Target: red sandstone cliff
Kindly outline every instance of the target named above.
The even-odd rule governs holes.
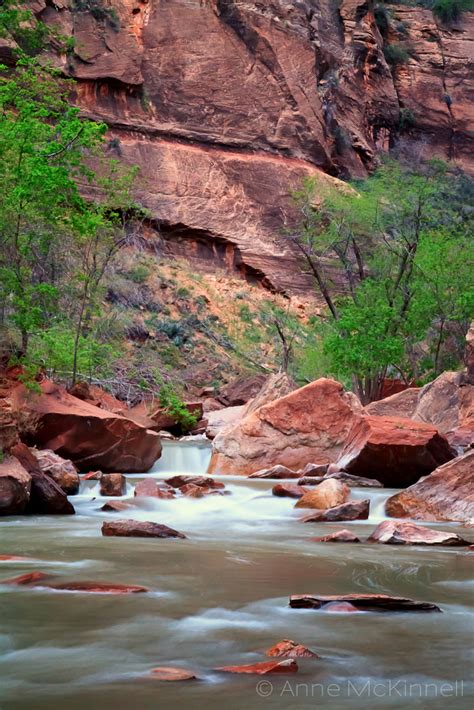
[[[290,210],[289,191],[307,174],[364,175],[373,166],[377,150],[387,149],[399,136],[401,108],[409,112],[415,124],[405,131],[405,140],[416,142],[423,138],[423,152],[447,157],[472,170],[472,75],[468,59],[472,57],[474,14],[465,14],[457,26],[442,27],[428,10],[396,5],[390,7],[393,19],[385,37],[381,36],[368,1],[344,0],[339,4],[326,0],[102,0],[102,6],[114,11],[98,20],[88,12],[70,11],[68,0],[34,0],[31,5],[39,18],[59,25],[63,33],[75,37],[74,53],[61,59],[65,71],[77,78],[77,99],[87,115],[106,121],[115,140],[113,150],[141,168],[140,198],[161,227],[171,251],[218,260],[281,290],[306,290],[308,283],[295,266],[295,256],[281,235]],[[384,42],[400,43],[411,52],[409,62],[391,71],[383,55]]]

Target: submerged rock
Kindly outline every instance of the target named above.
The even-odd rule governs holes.
[[[137,497],[152,497],[162,499],[171,499],[175,497],[175,492],[172,487],[158,483],[156,479],[151,478],[138,482],[135,487],[134,496]]]
[[[403,491],[390,497],[386,502],[385,508],[387,515],[394,517],[428,521],[451,521],[465,523],[474,522],[474,449],[464,455],[440,467],[428,476]]]
[[[303,477],[298,479],[297,484],[299,486],[306,486],[313,487],[318,485],[325,480],[323,477],[311,477],[305,476]]]
[[[195,475],[177,475],[165,480],[167,484],[175,488],[180,488],[186,485],[191,484],[202,487],[220,489],[226,488],[224,484],[211,477]]]
[[[313,538],[313,541],[318,542],[346,542],[359,543],[362,541],[350,531],[346,529],[343,529],[327,535],[322,537]]]
[[[71,582],[50,584],[46,585],[49,588],[60,591],[65,591],[91,593],[113,594],[115,595],[135,593],[142,593],[150,591],[147,587],[136,585],[130,585],[114,583],[87,581],[80,581],[76,582]]]
[[[338,522],[355,520],[368,519],[370,506],[370,502],[367,498],[366,500],[352,500],[340,505],[324,510],[316,510],[310,515],[303,518],[301,522]]]
[[[5,516],[22,514],[25,510],[30,499],[31,485],[31,477],[27,470],[23,467],[19,460],[12,456],[5,456],[0,463],[0,516]]]
[[[38,571],[31,571],[15,577],[0,581],[0,584],[16,585],[21,586],[33,585],[44,586],[42,583],[45,580],[51,578],[51,575]]]
[[[289,639],[283,639],[274,646],[267,650],[265,655],[269,657],[288,658],[308,657],[313,658],[319,658],[318,654],[301,644]]]
[[[309,595],[293,595],[290,597],[289,604],[291,608],[321,609],[325,609],[328,604],[337,603],[348,603],[360,610],[365,611],[433,611],[440,612],[441,610],[438,606],[432,603],[413,600],[412,599],[381,594],[348,594],[346,595],[333,595],[329,596]]]
[[[254,664],[220,667],[215,669],[216,671],[233,673],[265,675],[267,674],[288,673],[294,673],[298,671],[298,666],[294,660],[287,660],[270,662],[259,662]]]
[[[345,613],[349,613],[360,612],[362,611],[352,604],[348,602],[331,602],[323,606],[325,612]]]
[[[290,469],[285,466],[280,465],[276,465],[269,469],[264,469],[257,471],[253,473],[248,476],[249,479],[290,479],[299,478],[301,474]]]
[[[108,512],[121,512],[131,508],[136,507],[132,500],[119,500],[115,501],[111,501],[104,504],[100,509],[101,511]]]
[[[187,538],[184,534],[165,525],[160,524],[148,521],[122,520],[106,521],[102,524],[102,536],[109,536],[136,537],[155,538]]]
[[[287,497],[295,499],[298,499],[304,496],[308,492],[306,488],[298,484],[280,484],[273,485],[272,492],[273,495],[279,497]]]
[[[100,479],[100,496],[118,497],[123,496],[126,490],[126,477],[120,473],[103,473]]]
[[[455,533],[435,530],[408,522],[386,520],[379,524],[366,541],[371,542],[387,544],[412,545],[429,545],[452,546],[467,546],[471,543],[463,539]]]
[[[194,498],[201,498],[210,495],[221,495],[230,494],[230,491],[224,491],[218,488],[214,488],[197,485],[190,483],[183,486],[179,489],[182,494],[187,497]]]
[[[197,675],[191,672],[181,668],[171,667],[156,667],[149,672],[154,679],[162,681],[178,681],[193,680],[197,679]]]
[[[455,454],[445,437],[438,433],[437,429],[430,425],[406,419],[391,417],[366,416],[357,421],[352,430],[337,465],[342,469],[352,474],[377,479],[387,487],[403,487],[411,484],[453,458]]]
[[[328,474],[325,479],[333,479],[338,480],[344,483],[350,487],[361,487],[382,488],[383,484],[379,481],[373,478],[367,478],[360,476],[355,476],[343,471],[339,471],[337,472]]]
[[[312,490],[307,492],[295,505],[296,508],[313,508],[319,510],[331,508],[338,506],[346,502],[350,495],[350,489],[343,483],[334,479],[326,479],[318,485]]]

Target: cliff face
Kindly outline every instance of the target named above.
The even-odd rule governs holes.
[[[77,79],[77,100],[86,114],[110,124],[113,149],[126,161],[141,166],[140,200],[150,209],[171,253],[185,253],[195,258],[214,259],[279,290],[306,291],[310,283],[297,267],[296,258],[281,233],[291,214],[290,190],[299,184],[303,176],[364,176],[374,165],[377,151],[387,149],[399,136],[401,117],[406,139],[420,145],[423,152],[448,157],[468,169],[472,168],[472,113],[469,104],[473,92],[468,57],[472,57],[473,14],[465,14],[457,26],[443,29],[428,10],[393,5],[390,27],[382,38],[369,3],[362,0],[267,0],[263,1],[221,0],[101,0],[105,12],[70,11],[67,0],[34,0],[33,9],[43,21],[58,24],[64,34],[75,37],[74,52],[61,59],[65,70]],[[409,62],[391,71],[382,51],[386,43],[401,43],[411,51]],[[83,0],[80,7],[99,3]]]

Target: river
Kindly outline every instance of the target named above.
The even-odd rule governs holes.
[[[2,540],[0,553],[32,557],[34,561],[0,562],[0,580],[34,569],[58,575],[64,580],[90,580],[138,584],[150,587],[150,593],[119,596],[0,586],[0,710],[107,710],[193,708],[210,710],[303,708],[360,709],[450,708],[471,709],[474,705],[472,641],[474,628],[473,553],[460,549],[317,543],[312,538],[345,527],[364,537],[383,519],[383,500],[394,491],[353,489],[354,497],[371,497],[371,516],[368,521],[337,524],[302,524],[293,500],[271,496],[272,482],[222,476],[231,495],[169,500],[143,499],[139,508],[117,514],[100,512],[102,502],[95,481],[85,482],[79,495],[71,498],[78,514],[68,517],[45,516],[6,518],[1,522]],[[340,613],[289,609],[289,594],[339,594],[352,592],[380,592],[436,602],[444,614]],[[298,659],[298,674],[260,677],[216,673],[213,669],[223,665],[252,663],[265,660],[264,651],[283,638],[290,638],[315,650],[321,659]],[[162,458],[149,475],[164,479],[171,473],[205,473],[210,449],[198,440],[187,444],[166,443]],[[165,539],[103,538],[100,531],[102,520],[126,517],[165,523],[187,534],[187,540]],[[194,670],[201,680],[170,683],[150,679],[148,671],[155,666],[178,666]],[[442,529],[454,529],[474,539],[474,532],[451,525],[430,525]],[[130,475],[128,496],[142,476]]]

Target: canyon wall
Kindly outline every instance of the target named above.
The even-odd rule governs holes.
[[[382,34],[369,1],[357,0],[253,0],[102,0],[102,12],[86,10],[99,1],[81,0],[72,12],[67,0],[34,0],[31,4],[37,16],[74,38],[74,50],[60,58],[64,71],[77,79],[77,101],[86,115],[107,122],[110,127],[110,152],[141,168],[138,199],[150,210],[156,231],[166,243],[166,251],[217,262],[282,292],[309,292],[311,281],[298,267],[297,258],[282,232],[292,219],[291,190],[299,186],[304,176],[314,175],[322,182],[366,174],[375,166],[377,155],[402,137],[424,154],[446,157],[468,170],[473,170],[472,63],[474,15],[466,12],[455,26],[443,27],[429,10],[399,5],[388,6],[392,20]],[[386,43],[403,45],[409,52],[409,61],[390,69],[383,52]]]

